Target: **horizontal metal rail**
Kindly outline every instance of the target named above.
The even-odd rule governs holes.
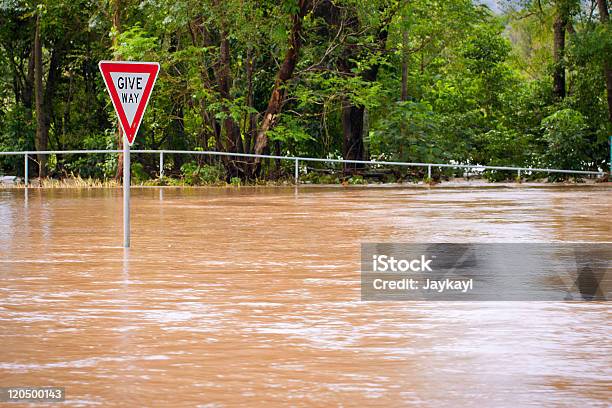
[[[434,163],[412,162],[352,160],[319,158],[288,156],[266,155],[212,151],[170,150],[131,150],[131,153],[160,154],[160,174],[163,174],[163,154],[181,154],[204,155],[270,159],[287,160],[296,162],[296,182],[298,178],[298,173],[297,169],[299,161],[308,162],[341,163],[386,166],[425,167],[428,169],[428,176],[431,177],[431,167],[444,168],[456,168],[480,170],[493,170],[516,171],[520,177],[521,173],[526,172],[534,172],[557,173],[589,175],[602,176],[606,174],[604,171],[591,171],[544,168],[518,167],[502,166],[494,166],[471,164]],[[68,150],[60,151],[47,150],[43,151],[0,151],[0,156],[15,155],[25,155],[23,156],[58,154],[97,154],[122,153],[122,150]],[[27,159],[26,164],[27,170]]]

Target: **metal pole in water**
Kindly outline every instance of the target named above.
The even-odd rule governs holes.
[[[130,175],[130,146],[126,136],[124,134],[123,147],[124,145],[123,153],[124,157],[123,158],[123,225],[124,247],[129,249],[130,245]]]
[[[28,185],[28,155],[27,152],[24,156],[24,179],[25,187],[29,186]]]
[[[295,184],[297,185],[299,182],[299,161],[297,158],[295,161]]]
[[[159,169],[160,179],[164,178],[163,177],[163,167],[164,159],[163,152],[164,151],[160,152],[159,165]]]

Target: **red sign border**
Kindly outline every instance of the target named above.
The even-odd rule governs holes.
[[[123,131],[130,146],[132,145],[139,128],[145,111],[160,68],[159,63],[155,62],[108,61],[100,61],[98,65],[102,75],[112,102],[119,119]],[[126,115],[111,77],[111,72],[132,73],[149,73],[150,75],[145,86],[142,99],[138,106],[131,127],[128,121]]]

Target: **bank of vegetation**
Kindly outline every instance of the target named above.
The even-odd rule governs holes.
[[[612,38],[607,0],[532,0],[500,1],[501,11],[495,12],[470,0],[283,0],[105,1],[75,0],[23,1],[0,1],[0,150],[121,149],[121,133],[97,67],[102,59],[159,61],[162,69],[134,148],[145,149],[210,150],[228,152],[356,159],[560,168],[587,170],[608,169],[609,137],[612,133]],[[168,155],[163,170],[168,179],[188,184],[247,183],[268,180],[291,180],[293,163],[274,160],[217,158]],[[83,156],[38,156],[31,162],[32,175],[58,179],[69,176],[107,180],[121,177],[121,155]],[[357,165],[329,168],[314,165],[303,174],[314,182],[402,181],[425,178],[420,172],[377,171]],[[159,173],[156,155],[134,155],[134,172],[138,180],[157,180]],[[22,157],[0,157],[0,173],[24,176]],[[506,172],[486,172],[490,180],[512,179],[517,175]]]

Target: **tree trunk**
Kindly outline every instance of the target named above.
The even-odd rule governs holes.
[[[364,131],[364,125],[365,107],[361,105],[354,105],[345,99],[342,109],[343,140],[343,158],[347,160],[365,160],[365,150],[363,141]],[[376,42],[379,47],[384,48],[388,37],[388,22],[383,22],[379,28],[377,33]],[[348,74],[352,71],[354,64],[350,59],[355,58],[350,54],[339,60],[339,69]],[[375,64],[361,74],[363,80],[370,82],[376,81],[377,75],[379,70],[379,66]],[[349,173],[351,169],[363,168],[363,164],[344,164],[344,171]]]
[[[298,60],[301,43],[301,32],[303,19],[310,10],[312,6],[310,0],[299,0],[298,4],[299,8],[299,12],[292,17],[292,26],[289,38],[289,46],[282,64],[276,77],[275,84],[260,126],[258,130],[254,150],[255,154],[262,154],[268,143],[267,133],[275,123],[277,116],[281,111],[285,95],[285,85],[291,78]],[[260,159],[256,157],[254,172],[258,170]]]
[[[565,66],[564,60],[565,46],[565,36],[567,24],[567,17],[563,15],[558,11],[553,24],[554,34],[554,47],[553,52],[554,62],[553,85],[553,92],[556,97],[563,99],[566,95]]]
[[[185,143],[184,113],[183,104],[179,101],[175,101],[172,106],[171,115],[172,118],[166,131],[168,145],[181,150],[186,148]],[[185,155],[179,154],[178,155],[174,155],[173,164],[176,169],[180,169],[185,160]]]
[[[282,164],[280,159],[275,159],[276,178],[280,178],[282,174]],[[274,143],[274,154],[277,156],[281,156],[281,143],[279,140],[275,140]]]
[[[608,118],[611,125],[612,123],[612,67],[610,63],[610,57],[608,54],[604,62],[604,75],[606,87],[607,96],[608,112]],[[597,0],[597,2],[600,18],[601,23],[605,25],[609,24],[609,12],[608,5],[606,0]]]
[[[204,99],[201,99],[199,104],[200,108],[200,113],[202,120],[202,127],[199,133],[202,147],[208,151],[210,137],[214,137],[215,141],[215,148],[219,151],[220,141],[220,130],[216,118],[207,111],[207,107]],[[209,34],[203,26],[203,20],[202,16],[196,16],[188,25],[189,30],[193,46],[202,48],[213,45]],[[206,60],[203,60],[199,65],[200,78],[205,89],[212,90],[213,88]],[[209,133],[206,125],[209,125],[212,132]],[[210,162],[209,157],[207,157],[207,162]]]
[[[230,93],[231,83],[232,82],[230,60],[230,49],[228,35],[227,31],[222,31],[221,35],[220,50],[220,61],[218,65],[216,74],[219,87],[219,91],[223,99],[230,101],[232,98]],[[229,152],[242,152],[243,150],[239,124],[230,115],[230,109],[224,105],[222,109],[226,116],[223,122],[226,135],[226,150]]]
[[[206,124],[211,122],[210,118],[206,109],[204,100],[200,100],[199,106],[202,123],[202,126],[199,132],[199,144],[204,150],[208,150],[209,139],[209,135],[206,129]]]
[[[363,160],[364,158],[363,132],[364,128],[364,117],[365,107],[353,105],[350,101],[344,101],[342,108],[343,145],[343,158],[346,160]],[[345,168],[355,168],[360,167],[355,164],[345,166]]]
[[[407,101],[408,97],[408,63],[409,59],[408,42],[408,29],[404,26],[402,29],[402,73],[401,96],[401,101]],[[404,25],[407,19],[404,15]]]
[[[224,15],[222,10],[221,17],[221,27],[219,47],[219,61],[214,68],[220,95],[226,101],[234,101],[231,92],[232,81],[231,68],[231,61],[229,37],[228,31],[222,27],[227,27]],[[224,103],[221,109],[225,116],[222,121],[222,125],[225,132],[225,151],[232,152],[242,153],[244,149],[239,122],[232,117],[229,107]],[[245,171],[238,166],[234,157],[222,157],[223,161],[225,165],[229,178],[241,175]],[[212,4],[216,7],[220,7],[220,0],[214,0]],[[222,143],[217,143],[220,148]]]
[[[48,71],[43,99],[43,108],[45,121],[47,132],[50,127],[52,115],[53,115],[53,101],[57,83],[61,75],[60,68],[61,48],[61,44],[56,44],[54,49],[51,52]]]
[[[366,110],[364,106],[352,103],[349,98],[344,98],[342,102],[343,151],[343,158],[349,160],[364,160],[365,154],[365,148],[363,140],[365,124],[365,116]],[[325,20],[328,25],[335,27],[340,27],[344,30],[350,30],[356,33],[363,30],[356,11],[352,10],[348,14],[333,1],[327,0],[317,4],[315,14]],[[350,45],[346,45],[337,61],[337,70],[348,76],[355,75],[353,71],[356,65],[354,61],[362,58],[361,49]],[[380,49],[384,49],[388,36],[388,26],[392,19],[393,11],[382,21],[376,29],[375,45]],[[370,69],[361,73],[361,77],[365,81],[372,82],[376,80],[379,66],[374,64]],[[345,173],[364,166],[360,164],[344,164]],[[404,80],[402,86],[402,94],[404,94]]]
[[[38,151],[47,150],[48,142],[48,129],[44,106],[43,87],[43,78],[42,47],[40,29],[40,15],[37,15],[36,20],[35,36],[34,41],[34,81],[35,107],[37,123],[35,142],[35,146]],[[46,177],[46,165],[47,159],[46,155],[37,155],[39,166],[39,178]]]
[[[400,100],[405,103],[408,99],[408,64],[409,60],[408,39],[408,30],[406,26],[407,22],[407,15],[404,11],[403,16],[402,39],[402,78],[401,95]],[[406,138],[406,123],[402,118],[400,125],[400,143],[399,150],[400,158],[402,157],[403,143]]]
[[[254,109],[253,79],[253,74],[254,68],[253,57],[251,47],[247,51],[246,75],[247,79],[247,105],[250,109]],[[248,112],[246,119],[248,122],[245,127],[245,140],[244,153],[251,153],[254,137],[254,133],[256,130],[256,115],[252,112]]]
[[[221,37],[219,50],[220,54],[220,58],[215,71],[221,97],[226,101],[233,101],[230,91],[232,81],[230,59],[230,47],[229,43],[228,32],[224,30],[221,33]],[[225,131],[225,151],[241,153],[243,151],[243,147],[239,123],[232,117],[229,107],[223,103],[222,111],[225,115],[222,124]],[[234,157],[223,157],[226,169],[230,178],[241,175],[239,174],[245,172],[237,166],[236,161]]]
[[[121,0],[109,0],[112,17],[112,47],[116,50],[118,46],[118,38],[121,31],[121,6],[122,8]],[[118,151],[119,150],[123,150],[123,132],[118,119],[117,118],[115,138]],[[119,153],[115,177],[116,180],[122,180],[123,174],[123,153]],[[117,54],[112,60],[120,60],[120,58]]]
[[[34,73],[35,69],[34,60],[34,50],[32,49],[30,56],[28,60],[28,65],[27,78],[24,86],[23,101],[24,105],[26,109],[25,116],[30,125],[32,121],[32,104],[34,85]]]

